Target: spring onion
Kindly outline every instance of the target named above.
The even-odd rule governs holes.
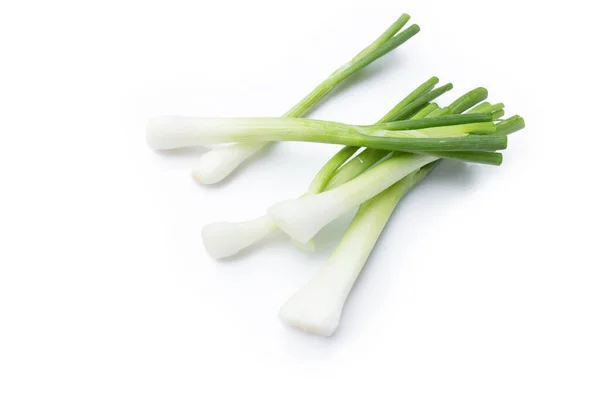
[[[437,157],[470,160],[462,157],[461,151],[489,152],[505,149],[507,145],[507,137],[503,135],[467,135],[473,132],[493,132],[495,128],[493,122],[488,122],[421,129],[400,130],[382,129],[378,126],[358,126],[326,121],[310,120],[299,118],[202,118],[170,116],[152,118],[148,123],[147,136],[148,144],[154,149],[160,150],[191,146],[237,142],[278,141],[304,141],[367,147],[385,150],[424,153],[435,153]],[[472,162],[480,162],[476,158]]]

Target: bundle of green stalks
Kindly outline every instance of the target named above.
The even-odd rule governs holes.
[[[219,182],[264,147],[280,141],[302,141],[344,145],[319,171],[305,192],[295,199],[280,202],[267,208],[265,215],[243,222],[216,222],[202,228],[202,236],[206,250],[214,258],[224,258],[234,255],[278,231],[282,231],[305,248],[311,248],[314,236],[327,224],[358,207],[358,211],[332,255],[313,279],[291,296],[281,309],[279,315],[282,321],[290,326],[318,335],[331,336],[338,327],[346,299],[398,202],[445,158],[499,166],[502,162],[502,150],[506,149],[508,135],[524,128],[524,119],[518,115],[504,119],[504,103],[487,103],[488,91],[481,87],[469,91],[443,108],[434,101],[453,88],[451,83],[439,86],[437,77],[430,78],[415,89],[372,125],[354,125],[302,118],[310,109],[342,81],[405,42],[419,31],[417,24],[401,31],[410,18],[404,14],[378,38],[349,62],[338,69],[281,118],[204,118],[165,116],[151,119],[148,125],[147,140],[152,149],[165,150],[182,147],[229,143],[233,144],[211,150],[203,155],[192,175],[197,182],[204,184]]]

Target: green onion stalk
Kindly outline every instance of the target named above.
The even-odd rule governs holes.
[[[447,121],[444,117],[431,119],[433,126],[414,129],[410,126],[387,124],[367,126],[348,125],[343,123],[299,118],[203,118],[176,116],[155,117],[149,120],[147,132],[147,142],[154,150],[166,150],[176,148],[236,142],[279,141],[298,141],[358,146],[391,151],[398,151],[418,153],[443,152],[442,158],[455,158],[454,151],[485,152],[506,149],[507,139],[505,135],[469,135],[475,132],[493,133],[495,129],[491,114],[476,114],[477,120],[483,122],[467,123],[458,125],[438,126],[438,120]],[[415,122],[423,122],[427,125],[427,118]]]

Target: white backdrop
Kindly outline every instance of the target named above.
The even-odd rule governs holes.
[[[0,218],[0,399],[137,399],[320,398],[354,395],[366,398],[440,399],[598,399],[600,395],[600,261],[597,252],[598,200],[596,155],[600,140],[594,112],[599,64],[593,59],[600,31],[589,1],[574,0],[560,7],[525,0],[488,3],[472,0],[405,2],[374,0],[352,7],[345,1],[296,2],[236,1],[58,1],[4,2],[0,7],[1,205]],[[145,126],[148,116],[167,114],[207,116],[278,116],[379,34],[402,12],[410,13],[423,31],[392,54],[378,61],[330,97],[311,116],[353,123],[373,122],[415,86],[435,74],[456,88],[439,101],[445,104],[476,85],[488,87],[491,101],[507,103],[507,113],[524,115],[528,129],[512,136],[501,168],[446,162],[400,204],[350,297],[337,335],[325,340],[284,327],[275,316],[281,304],[319,269],[351,217],[335,222],[319,236],[315,254],[301,253],[280,236],[225,263],[209,259],[202,246],[199,227],[214,220],[240,220],[260,215],[270,203],[300,195],[335,146],[289,143],[279,146],[217,187],[198,187],[188,175],[202,149],[156,154],[145,146]]]

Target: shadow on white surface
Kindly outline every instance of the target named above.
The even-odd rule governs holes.
[[[439,165],[424,182],[430,185],[440,185],[456,187],[468,187],[475,183],[475,170],[473,169],[478,167],[464,162],[452,160],[443,160]]]
[[[337,333],[330,337],[323,337],[307,333],[289,326],[280,321],[281,327],[282,342],[284,342],[287,350],[293,357],[305,360],[320,360],[329,358],[334,354],[336,347],[340,346],[334,339],[337,335]]]
[[[282,243],[286,245],[292,245],[289,243],[289,238],[284,234],[279,231],[269,235],[263,239],[243,249],[233,256],[219,259],[214,259],[214,262],[225,267],[227,265],[248,264],[248,257],[256,253],[266,251],[264,252],[272,251],[273,248],[282,245]]]
[[[152,151],[158,163],[162,163],[164,168],[170,169],[193,168],[198,161],[199,157],[211,149],[203,146],[198,146],[196,147],[188,147],[162,151]]]
[[[404,67],[405,61],[404,57],[400,54],[392,52],[377,60],[371,64],[352,75],[337,86],[331,91],[327,97],[336,98],[342,94],[353,97],[353,91],[358,86],[367,86],[371,84],[370,81],[380,74],[393,74],[395,71],[400,70]],[[319,104],[311,110],[312,111],[319,109]],[[348,94],[344,93],[349,90]]]

